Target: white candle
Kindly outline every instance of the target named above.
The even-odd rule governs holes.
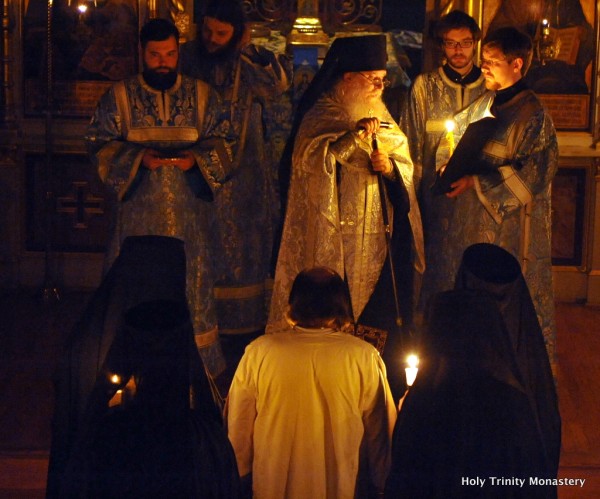
[[[409,387],[412,386],[416,378],[418,371],[418,367],[419,360],[417,356],[413,354],[408,356],[407,361],[408,367],[405,368],[406,376],[406,382]]]
[[[449,119],[450,120],[446,120],[445,125],[446,131],[446,135],[445,137],[448,144],[449,151],[449,155],[451,156],[455,147],[454,138],[453,132],[455,128],[455,123],[453,120]]]

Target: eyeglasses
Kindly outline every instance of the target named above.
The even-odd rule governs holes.
[[[359,74],[369,81],[372,84],[377,88],[386,88],[390,86],[391,82],[387,78],[371,77],[361,72],[359,72]]]
[[[446,48],[452,49],[461,48],[470,48],[474,45],[474,40],[469,40],[456,41],[450,40],[443,40],[442,44]]]
[[[482,58],[480,61],[480,67],[486,66],[489,67],[500,67],[502,62],[507,62],[507,59],[499,59],[495,60],[491,59],[486,59]]]

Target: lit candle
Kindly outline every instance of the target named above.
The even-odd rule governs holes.
[[[541,22],[542,26],[542,34],[545,35],[549,35],[550,33],[550,25],[548,20],[547,19],[543,19]]]
[[[112,407],[123,404],[123,389],[117,389],[115,393],[108,403],[109,407]],[[110,383],[117,386],[121,384],[122,380],[121,376],[116,373],[108,373],[108,379]]]
[[[408,356],[407,361],[408,367],[405,368],[406,376],[406,381],[408,387],[412,386],[416,378],[418,371],[418,367],[419,360],[417,355],[412,354]]]
[[[448,144],[449,152],[450,157],[453,153],[454,147],[455,147],[454,138],[453,132],[455,128],[455,123],[453,120],[449,119],[450,120],[446,120],[445,125],[446,131],[446,135],[445,137]]]

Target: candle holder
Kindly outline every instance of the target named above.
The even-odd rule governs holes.
[[[557,41],[553,38],[548,19],[542,19],[540,29],[540,34],[537,41],[537,45],[538,57],[542,65],[545,65],[548,60],[552,60],[557,56],[559,49],[557,45]]]

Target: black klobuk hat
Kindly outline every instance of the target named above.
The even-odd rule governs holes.
[[[330,48],[325,58],[324,66],[332,64],[336,67],[335,73],[385,70],[387,64],[386,35],[373,35],[342,37],[335,39]]]

